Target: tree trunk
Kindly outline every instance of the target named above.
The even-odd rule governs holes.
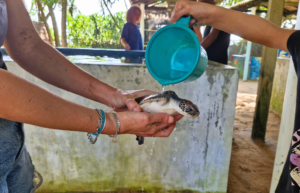
[[[128,7],[126,1],[126,0],[124,0],[125,6],[128,11]]]
[[[60,47],[60,40],[59,35],[58,28],[54,12],[53,7],[48,5],[49,12],[52,22],[54,32],[55,40],[55,45],[56,47]]]
[[[43,21],[40,11],[38,11],[38,20],[39,22],[43,22]]]
[[[61,25],[62,29],[61,28],[62,32],[62,47],[68,47],[67,44],[67,35],[66,31],[67,15],[67,0],[62,0],[62,19],[61,23],[62,21]]]
[[[103,2],[105,6],[109,12],[109,13],[111,16],[116,26],[120,29],[121,29],[118,24],[116,20],[115,19],[115,18],[111,12],[106,2],[104,1],[106,0],[103,0]]]
[[[47,22],[47,18],[45,16],[42,5],[41,4],[39,1],[36,1],[38,8],[41,18],[44,23],[48,34],[50,45],[53,46],[53,41],[50,30],[49,26]]]

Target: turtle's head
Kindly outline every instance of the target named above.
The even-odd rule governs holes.
[[[187,117],[191,118],[195,118],[199,116],[199,110],[197,106],[190,101],[186,100],[182,100],[179,105],[179,107],[182,111],[182,114]]]

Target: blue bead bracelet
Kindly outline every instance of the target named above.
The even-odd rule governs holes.
[[[97,109],[96,109],[99,115],[99,121],[97,127],[97,131],[96,133],[92,133],[92,135],[97,136],[103,131],[105,124],[106,119],[104,111],[100,109],[101,110]]]
[[[87,133],[88,138],[91,144],[95,144],[97,140],[98,136],[103,130],[106,124],[106,119],[104,111],[100,109],[96,109],[97,112],[99,116],[99,120],[97,126],[97,132],[95,133]],[[92,136],[92,135],[96,136],[94,140]]]

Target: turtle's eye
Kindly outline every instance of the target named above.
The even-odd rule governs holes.
[[[186,108],[186,112],[193,112],[195,109],[193,107],[189,106]]]
[[[182,101],[179,105],[179,106],[183,112],[184,112],[194,117],[194,116],[198,116],[199,115],[199,111],[197,106],[188,101]]]

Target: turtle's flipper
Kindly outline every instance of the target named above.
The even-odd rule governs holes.
[[[144,137],[138,136],[137,135],[136,140],[137,140],[139,145],[145,144],[144,143]]]

